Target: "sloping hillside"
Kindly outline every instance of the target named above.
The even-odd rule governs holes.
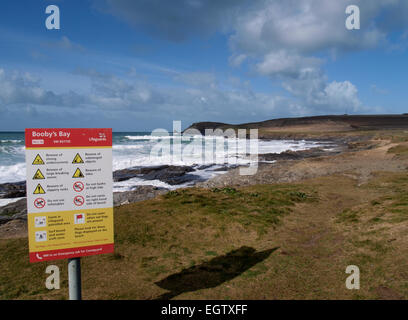
[[[200,122],[192,124],[188,129],[198,129],[203,135],[206,129],[220,129],[224,130],[228,128],[239,129],[258,129],[261,138],[284,137],[290,133],[291,136],[298,135],[313,136],[317,134],[331,134],[335,132],[347,134],[358,131],[364,131],[397,129],[408,130],[408,113],[401,115],[331,115],[307,117],[295,118],[287,118],[275,119],[259,122],[239,124],[228,124],[216,122]]]

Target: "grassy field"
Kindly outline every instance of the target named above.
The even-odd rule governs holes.
[[[155,199],[115,208],[115,254],[82,258],[83,299],[346,299],[408,299],[408,293],[408,177],[406,173],[377,172],[372,180],[364,184],[344,175],[322,177],[291,184],[258,185],[238,188],[199,189],[192,188],[173,191]],[[67,261],[30,264],[28,260],[28,247],[26,238],[0,240],[0,299],[67,299]],[[50,291],[45,288],[45,267],[51,264],[59,265],[61,272],[61,289]],[[359,266],[361,274],[361,290],[346,290],[346,267],[351,264]],[[406,155],[407,149],[402,145],[388,151],[399,157]]]

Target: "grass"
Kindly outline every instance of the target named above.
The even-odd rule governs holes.
[[[388,151],[389,154],[394,154],[394,157],[398,159],[408,159],[408,145],[405,141],[404,143],[401,143],[395,146],[390,148]]]
[[[336,222],[341,223],[355,223],[359,221],[358,214],[358,212],[348,209],[346,209],[338,215]]]
[[[165,206],[168,213],[176,213],[200,212],[200,218],[196,222],[204,227],[204,224],[210,216],[221,228],[227,223],[236,222],[245,227],[255,228],[259,234],[264,234],[266,229],[280,224],[281,218],[291,212],[291,208],[297,203],[316,201],[316,196],[312,193],[308,194],[298,190],[292,186],[286,186],[261,185],[238,190],[234,188],[214,188],[208,191],[193,188],[174,191],[167,193],[160,205]]]
[[[408,153],[408,146],[400,144],[401,145],[398,145],[389,149],[388,152],[389,153],[390,153],[398,155],[407,155]]]
[[[317,201],[315,191],[293,185],[277,186],[269,186],[264,185],[240,189],[228,188],[206,190],[194,188],[172,191],[157,199],[121,207],[115,209],[115,254],[83,258],[84,270],[89,269],[90,278],[85,277],[85,287],[92,287],[98,280],[98,276],[106,278],[106,274],[100,271],[99,263],[116,271],[116,265],[128,266],[124,272],[128,273],[137,268],[142,277],[151,281],[159,276],[178,269],[182,265],[197,264],[236,247],[236,244],[228,243],[228,233],[233,229],[258,238],[267,233],[267,230],[280,224],[283,217],[289,214],[297,203],[308,203]],[[66,290],[60,290],[58,294],[45,289],[44,282],[46,278],[45,266],[52,263],[65,269],[65,261],[30,264],[28,260],[28,248],[26,239],[0,240],[0,267],[2,271],[0,281],[0,299],[59,298],[66,295]],[[124,294],[119,288],[117,293],[111,292],[108,298],[121,297],[131,297],[129,293]],[[213,238],[219,240],[215,244]]]
[[[408,247],[406,219],[408,215],[408,178],[406,173],[391,173],[379,172],[371,181],[359,186],[354,179],[340,175],[317,178],[296,184],[257,185],[248,187],[203,189],[193,188],[172,191],[155,199],[115,208],[115,253],[82,258],[83,295],[85,299],[154,299],[168,292],[156,284],[175,275],[187,283],[192,269],[215,277],[220,270],[231,267],[231,263],[241,263],[247,259],[243,256],[226,257],[239,248],[248,247],[259,252],[270,250],[270,254],[236,274],[212,286],[189,291],[176,292],[175,299],[306,299],[349,299],[408,298],[407,273]],[[0,299],[67,299],[66,260],[29,264],[27,239],[2,239],[0,243]],[[61,272],[61,290],[48,291],[45,287],[45,267],[51,264],[59,265]],[[345,289],[346,267],[351,264],[359,266],[361,274],[361,289],[357,292]]]

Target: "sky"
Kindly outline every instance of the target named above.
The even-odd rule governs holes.
[[[31,127],[108,127],[118,131],[149,131],[159,128],[171,129],[174,120],[181,120],[183,128],[200,121],[243,123],[278,118],[330,114],[397,114],[406,112],[408,57],[408,0],[171,0],[1,0],[0,9],[0,131],[16,131]],[[347,5],[357,5],[360,10],[360,30],[348,30],[345,26]],[[45,9],[50,5],[58,6],[60,13],[60,29],[47,30],[45,22],[48,16]]]

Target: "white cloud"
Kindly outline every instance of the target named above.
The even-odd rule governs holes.
[[[67,37],[66,36],[62,36],[60,40],[55,41],[51,41],[44,43],[44,46],[64,50],[78,51],[82,53],[86,52],[86,50],[83,46],[79,44],[74,42]]]
[[[267,76],[274,80],[280,80],[283,88],[289,92],[295,99],[295,110],[312,114],[324,112],[342,112],[346,109],[355,112],[362,112],[368,110],[359,99],[357,89],[349,80],[328,82],[325,74],[322,68],[325,61],[321,57],[324,53],[328,58],[336,56],[340,52],[372,48],[384,42],[386,34],[383,30],[372,23],[368,24],[367,21],[374,21],[373,18],[378,15],[382,6],[396,4],[397,0],[391,0],[386,3],[361,1],[356,2],[365,13],[362,19],[363,28],[357,32],[351,32],[345,28],[345,9],[349,1],[303,0],[289,0],[283,1],[267,0],[258,2],[238,17],[234,29],[235,31],[229,40],[230,46],[233,53],[230,59],[242,55],[250,57],[255,71],[261,75]]]
[[[322,62],[322,60],[317,58],[311,57],[307,57],[294,53],[290,53],[284,50],[279,50],[271,52],[264,56],[263,61],[256,65],[256,69],[260,74],[272,76],[273,75],[298,76],[304,69],[317,68]]]
[[[182,41],[193,35],[207,36],[219,30],[228,30],[231,26],[236,12],[240,7],[248,4],[247,0],[227,0],[217,1],[195,0],[171,1],[153,0],[145,1],[123,0],[94,0],[100,10],[114,15],[141,29],[172,41]]]
[[[134,123],[135,127],[142,124],[153,126],[167,124],[173,119],[181,119],[185,125],[199,121],[216,121],[238,123],[263,120],[276,117],[308,115],[312,113],[341,112],[345,110],[363,110],[357,96],[357,89],[349,81],[328,83],[324,75],[317,70],[305,69],[295,77],[283,77],[283,86],[293,97],[280,96],[253,91],[249,83],[245,83],[233,78],[224,83],[214,76],[209,77],[221,85],[217,86],[202,85],[193,80],[189,85],[173,87],[149,84],[148,82],[97,72],[93,70],[78,70],[75,76],[87,78],[91,84],[91,91],[80,94],[72,90],[59,94],[55,93],[43,86],[41,80],[30,74],[10,72],[0,69],[0,107],[3,117],[2,123],[11,117],[33,121],[40,126],[49,123],[61,123],[66,126],[79,126],[94,121],[109,124],[116,119],[121,123]],[[190,79],[192,73],[186,73],[182,78]]]
[[[381,95],[388,95],[389,93],[390,92],[386,89],[381,88],[374,84],[372,85],[371,86],[371,90],[375,93]]]
[[[316,0],[288,0],[284,1],[272,0],[256,1],[250,10],[242,11],[236,20],[234,27],[235,32],[230,39],[230,44],[234,51],[256,54],[267,54],[272,51],[284,49],[289,50],[295,50],[300,53],[305,54],[320,52],[324,50],[353,51],[369,48],[373,48],[384,41],[387,33],[386,28],[375,24],[375,18],[381,14],[383,8],[389,9],[385,14],[391,15],[403,7],[408,7],[406,3],[398,0],[368,0],[338,1]],[[345,28],[345,8],[352,3],[360,6],[362,17],[362,27],[358,32],[351,32]]]
[[[207,72],[186,72],[184,73],[178,73],[173,79],[181,82],[188,85],[193,86],[215,87],[216,85],[216,79],[215,74]]]
[[[236,55],[232,55],[229,59],[229,64],[234,67],[238,67],[247,59],[247,55],[245,54],[238,54]]]
[[[16,72],[6,73],[5,69],[0,69],[0,105],[3,106],[28,103],[45,104],[51,104],[57,97],[51,91],[47,91],[42,88],[38,80],[28,73],[22,73]]]
[[[134,25],[141,26],[147,30],[173,41],[181,41],[195,35],[207,35],[217,32],[229,31],[229,45],[232,53],[228,60],[230,67],[240,67],[244,62],[259,74],[281,82],[282,86],[292,96],[290,100],[285,98],[290,114],[294,109],[301,113],[308,112],[312,114],[326,110],[332,112],[343,112],[347,105],[355,112],[368,110],[358,98],[358,90],[349,79],[340,79],[328,83],[323,67],[326,61],[348,52],[375,48],[381,45],[392,46],[386,38],[392,30],[399,30],[408,26],[408,21],[404,13],[408,13],[408,2],[404,0],[343,0],[339,1],[317,0],[306,0],[212,1],[195,0],[179,2],[177,6],[170,2],[158,4],[156,1],[142,2],[127,0],[105,0],[106,10]],[[174,79],[190,86],[210,87],[215,91],[217,84],[212,74],[198,73],[176,75]],[[351,32],[345,28],[345,8],[350,4],[359,5],[361,14],[361,30]],[[220,96],[220,106],[226,97]],[[212,100],[208,97],[204,97],[206,103]],[[231,95],[227,99],[235,99]]]
[[[14,113],[18,110],[26,110],[26,115],[31,117],[37,114],[42,114],[44,121],[52,114],[61,116],[71,110],[75,113],[75,118],[67,118],[66,121],[73,121],[77,118],[85,119],[82,115],[92,112],[98,117],[104,116],[107,118],[140,116],[155,119],[182,119],[188,123],[205,119],[240,122],[244,119],[261,119],[285,114],[287,110],[287,102],[285,98],[253,92],[249,86],[238,81],[228,81],[223,90],[207,81],[203,84],[195,80],[202,75],[187,73],[179,78],[191,80],[190,84],[184,87],[165,87],[158,85],[153,85],[143,81],[125,79],[114,75],[101,73],[91,70],[78,70],[75,75],[88,78],[91,83],[91,92],[81,94],[71,91],[57,94],[43,87],[40,80],[35,79],[33,75],[14,72],[7,72],[0,68],[0,108],[5,111]],[[206,80],[218,81],[213,75]]]

